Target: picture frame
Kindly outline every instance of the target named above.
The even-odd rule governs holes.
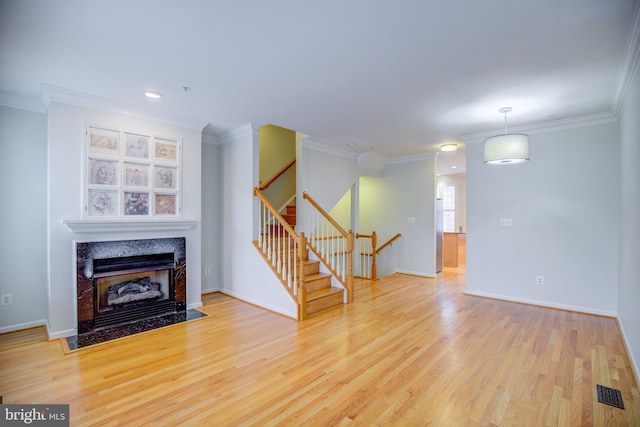
[[[100,189],[97,188],[93,189],[88,189],[87,196],[88,201],[87,206],[87,215],[93,217],[116,217],[120,215],[120,199],[118,190]]]
[[[160,216],[177,216],[179,212],[178,195],[176,194],[155,193],[154,206],[154,214]]]
[[[120,132],[116,130],[93,126],[89,126],[86,133],[87,137],[87,153],[91,155],[111,156],[115,157],[119,155],[120,145]]]
[[[150,165],[146,164],[129,162],[123,162],[123,180],[124,186],[129,187],[145,187],[145,188],[150,186]]]
[[[178,187],[178,182],[179,176],[177,167],[172,167],[161,165],[154,165],[154,187],[164,189],[171,189],[176,190]]]
[[[87,163],[88,169],[87,173],[88,179],[90,185],[105,186],[119,186],[119,171],[120,163],[116,160],[101,158],[89,158]]]
[[[158,138],[154,138],[154,161],[160,163],[164,163],[177,164],[179,159],[178,152],[179,150],[177,141],[173,140]]]
[[[149,192],[131,191],[123,191],[123,214],[126,216],[149,216],[150,212],[149,205],[149,198],[150,194]]]
[[[142,159],[149,159],[150,140],[150,136],[142,135],[131,133],[124,132],[125,138],[124,137],[125,142],[124,146],[125,152],[125,157],[131,158]]]

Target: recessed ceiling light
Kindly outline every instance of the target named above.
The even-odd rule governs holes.
[[[455,169],[459,168],[455,165],[451,166],[451,169]]]
[[[440,147],[441,151],[449,152],[452,151],[456,151],[458,148],[457,144],[445,144]]]
[[[162,98],[163,94],[157,91],[145,91],[144,93],[146,97],[153,99],[158,99]]]

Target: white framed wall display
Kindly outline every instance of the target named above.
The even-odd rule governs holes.
[[[84,217],[88,219],[104,218],[113,219],[121,218],[136,219],[159,217],[181,217],[180,201],[181,185],[181,140],[152,134],[113,129],[107,126],[87,125],[86,130],[84,181]]]

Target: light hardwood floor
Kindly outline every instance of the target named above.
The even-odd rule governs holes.
[[[72,426],[90,425],[165,426],[190,425],[241,426],[294,425],[317,426],[349,425],[528,426],[640,426],[640,397],[615,319],[473,297],[464,295],[464,269],[448,269],[436,279],[394,274],[375,282],[357,281],[355,303],[313,317],[301,324],[218,293],[205,295],[203,310],[209,317],[65,354],[59,340],[47,342],[43,328],[0,335],[0,391],[5,403],[69,403]],[[598,403],[595,394],[596,383],[622,390],[625,410]]]

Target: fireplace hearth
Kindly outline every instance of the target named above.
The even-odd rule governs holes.
[[[157,239],[110,241],[77,243],[77,292],[78,336],[124,324],[140,322],[146,319],[182,313],[186,312],[186,245],[185,238],[163,238]]]

